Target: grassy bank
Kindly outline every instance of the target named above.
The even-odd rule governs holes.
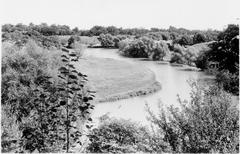
[[[100,102],[115,101],[120,99],[124,99],[136,96],[147,95],[147,94],[155,92],[160,89],[160,84],[155,80],[155,76],[153,72],[146,68],[142,66],[130,64],[125,62],[115,60],[107,58],[106,59],[100,58],[87,57],[80,60],[76,67],[82,72],[88,76],[89,81],[89,85],[92,89],[96,91],[96,100]]]

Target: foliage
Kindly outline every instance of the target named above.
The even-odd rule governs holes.
[[[177,43],[183,46],[190,45],[194,44],[193,43],[193,40],[191,36],[187,35],[183,35],[181,36],[174,41],[174,43]]]
[[[153,150],[155,150],[151,143],[154,142],[153,138],[149,130],[145,127],[141,126],[137,123],[128,120],[120,119],[111,119],[108,117],[100,123],[102,124],[90,131],[89,136],[90,143],[87,148],[87,152],[96,153],[122,153],[145,152],[156,152]],[[168,146],[164,144],[162,144],[158,146],[160,147],[157,152],[167,151],[168,150]]]
[[[232,73],[236,73],[234,72],[238,71],[239,65],[239,26],[237,25],[229,25],[227,29],[223,32],[219,34],[218,38],[218,42],[214,43],[212,46],[212,52],[209,53],[208,58],[209,61],[214,61],[219,62],[219,69],[221,70],[225,69],[231,72]]]
[[[121,42],[120,43],[119,48],[121,52],[124,56],[136,58],[149,58],[153,60],[163,60],[163,59],[165,56],[170,54],[170,52],[166,43],[162,41],[154,41],[151,39],[147,37],[141,37],[141,38],[133,40],[124,40]]]
[[[170,34],[167,32],[151,32],[146,35],[146,36],[150,37],[152,39],[157,41],[162,40],[169,40],[170,38]]]
[[[163,60],[163,58],[171,54],[170,53],[168,46],[165,42],[161,41],[158,42],[155,42],[153,45],[153,47],[149,49],[148,54],[149,56],[148,57],[153,60]]]
[[[12,47],[9,45],[3,45],[2,69],[2,95],[1,97],[3,106],[8,108],[6,116],[15,118],[16,128],[20,134],[20,139],[16,139],[14,150],[18,152],[32,152],[37,150],[39,152],[59,152],[65,149],[70,151],[70,147],[75,145],[78,141],[79,137],[82,133],[79,127],[82,126],[85,119],[92,120],[88,117],[90,112],[88,111],[94,107],[89,102],[93,97],[90,91],[84,90],[84,81],[87,81],[86,76],[75,70],[73,63],[78,60],[77,53],[71,53],[67,50],[63,49],[67,54],[60,56],[60,54],[53,54],[53,52],[44,51],[33,42],[35,41],[30,41],[26,46],[20,49]],[[8,143],[15,138],[4,137],[2,132],[2,137],[4,143]],[[55,70],[60,67],[60,74],[58,78],[54,73]],[[3,132],[9,136],[11,129],[7,130]],[[9,151],[12,147],[7,145],[4,150]],[[87,128],[91,127],[88,123]],[[78,126],[75,125],[77,120]],[[6,127],[10,127],[5,123]],[[67,66],[68,69],[63,69]],[[61,63],[61,57],[63,58]]]
[[[96,26],[92,27],[89,31],[90,36],[99,36],[101,34],[106,34],[107,32],[106,28],[102,26]]]
[[[191,100],[189,102],[185,101],[179,100],[180,108],[171,106],[172,107],[167,107],[167,111],[162,108],[157,116],[148,107],[149,117],[153,124],[159,129],[158,132],[163,135],[163,140],[168,143],[169,143],[173,151],[173,152],[194,153],[227,152],[239,152],[239,111],[237,105],[232,103],[231,95],[225,92],[221,89],[215,86],[210,87],[209,89],[205,89],[197,84],[198,83],[194,82],[192,84]]]
[[[127,39],[129,37],[122,35],[119,35],[115,36],[113,40],[114,44],[115,49],[116,48],[119,48],[119,43],[123,40]]]
[[[109,47],[107,48],[112,47],[114,46],[114,39],[112,35],[110,34],[101,34],[98,39],[100,42],[102,47]]]
[[[60,48],[60,42],[56,37],[52,36],[44,36],[37,32],[38,31],[33,30],[30,30],[26,31],[17,31],[9,32],[11,33],[6,32],[2,34],[2,42],[10,41],[15,43],[17,46],[22,47],[30,40],[34,40],[39,46],[46,48],[52,48],[52,47],[56,48]]]
[[[115,36],[119,34],[119,29],[117,27],[113,26],[108,26],[107,28],[106,26],[107,33],[111,34],[111,35]]]
[[[88,117],[90,113],[90,110],[94,108],[94,106],[89,103],[89,100],[92,100],[94,95],[90,94],[91,95],[87,96],[83,88],[87,80],[86,78],[87,76],[77,71],[74,66],[74,62],[78,61],[78,59],[77,55],[73,52],[72,53],[68,50],[64,48],[61,50],[67,54],[62,54],[62,61],[64,62],[64,66],[63,66],[59,68],[60,74],[57,76],[62,79],[62,81],[58,86],[58,90],[60,94],[58,98],[60,105],[64,108],[60,109],[61,113],[64,113],[62,119],[62,123],[60,123],[63,127],[62,131],[65,131],[66,137],[65,142],[66,140],[66,143],[63,148],[66,149],[66,152],[70,152],[69,151],[71,147],[69,146],[75,147],[75,143],[82,145],[81,141],[79,140],[82,135],[82,134],[77,126],[77,124],[80,120],[84,118],[88,118],[88,121],[92,121],[92,119]],[[91,128],[91,125],[86,125],[87,128]]]
[[[236,73],[230,73],[230,72],[226,70],[222,70],[222,71],[217,72],[216,77],[216,82],[224,88],[224,90],[235,95],[239,95],[239,74],[238,70]]]
[[[206,42],[206,36],[204,34],[200,33],[196,33],[195,35],[194,33],[193,40],[193,44],[202,43],[202,42]]]
[[[170,63],[186,64],[187,62],[186,58],[184,56],[186,52],[185,50],[186,50],[185,48],[178,44],[174,44],[173,49],[173,51],[171,57]]]
[[[17,147],[13,147],[12,144],[16,144],[19,139],[20,141],[21,136],[21,132],[19,130],[19,126],[16,122],[16,117],[9,114],[10,106],[8,105],[2,105],[1,108],[1,142],[2,152],[9,152],[9,150],[14,149]]]

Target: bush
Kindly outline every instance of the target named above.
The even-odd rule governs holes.
[[[72,146],[74,144],[78,141],[80,135],[76,130],[80,131],[80,127],[75,127],[76,123],[74,118],[85,124],[85,118],[88,118],[89,108],[93,109],[93,106],[85,103],[92,99],[93,95],[89,96],[90,92],[86,91],[84,87],[86,79],[86,76],[76,71],[74,65],[68,61],[77,61],[77,56],[75,52],[66,52],[70,55],[61,55],[61,52],[57,51],[49,51],[41,48],[33,41],[29,41],[26,46],[20,49],[19,48],[15,49],[15,45],[3,43],[2,72],[1,101],[3,107],[8,109],[2,110],[4,122],[2,126],[5,132],[2,132],[3,146],[3,150],[9,152],[14,147],[14,152],[32,152],[36,150],[39,152],[59,152],[66,147],[64,142],[67,140],[59,130],[60,129],[66,132],[66,128],[72,126],[67,133],[69,137],[68,145]],[[20,133],[20,140],[17,135],[15,139],[10,133],[17,130],[16,133]],[[67,67],[71,68],[71,74],[67,76],[68,71],[65,71]],[[68,108],[64,102],[66,99],[71,102]],[[65,121],[70,119],[72,120],[69,123]],[[87,128],[91,127],[88,123]],[[13,145],[11,145],[13,139],[14,141]],[[71,96],[67,95],[70,93],[72,94]],[[15,130],[12,128],[16,126]],[[63,60],[60,58],[66,58]],[[65,114],[66,112],[71,114]],[[63,80],[68,78],[68,80]]]
[[[238,71],[239,69],[239,26],[237,25],[229,25],[227,29],[218,35],[218,42],[212,44],[212,51],[213,52],[209,53],[209,59],[210,61],[214,61],[219,63],[219,69],[222,70],[227,70],[232,73],[234,73]]]
[[[134,40],[132,39],[126,38],[128,39],[125,39],[121,41],[118,43],[119,48],[119,52],[120,50],[121,52],[127,49],[125,48],[128,48],[129,44]]]
[[[187,61],[184,56],[186,53],[186,49],[178,44],[174,44],[173,49],[173,51],[171,57],[170,63],[186,64],[187,62]]]
[[[193,40],[193,44],[195,44],[202,43],[207,41],[206,36],[202,33],[196,33],[195,35],[194,33]]]
[[[187,35],[183,35],[181,36],[173,42],[181,45],[183,46],[190,45],[194,44],[193,43],[193,40],[191,36]]]
[[[2,105],[1,108],[1,142],[2,152],[12,152],[17,149],[17,143],[20,139],[21,137],[21,133],[19,130],[19,126],[16,122],[16,117],[11,115],[11,113],[9,113],[10,109],[10,106],[8,105]]]
[[[105,48],[114,47],[114,43],[115,44],[113,36],[110,34],[101,34],[98,39],[100,42],[102,47],[107,47]]]
[[[231,73],[227,70],[221,70],[223,71],[219,71],[216,75],[216,82],[221,86],[225,89],[224,90],[235,95],[239,95],[239,74],[238,72],[233,74],[234,73]]]
[[[170,54],[170,52],[168,46],[165,42],[161,41],[154,41],[151,39],[147,37],[141,37],[141,38],[133,40],[123,40],[123,41],[119,43],[119,49],[124,56],[136,58],[149,58],[153,60],[163,60],[164,57]]]
[[[22,47],[30,40],[34,40],[39,46],[50,49],[51,48],[53,47],[59,49],[60,47],[60,40],[57,39],[59,38],[52,36],[44,36],[42,35],[38,32],[34,30],[29,30],[27,31],[20,31],[6,32],[2,34],[2,42],[9,41],[14,42],[17,46]]]
[[[150,39],[146,37],[141,37],[143,38],[136,39],[125,44],[126,45],[121,51],[121,53],[125,56],[135,58],[148,58],[148,46],[151,46],[153,44],[153,40]]]
[[[167,108],[166,112],[162,107],[157,117],[148,107],[149,117],[153,124],[158,128],[159,128],[158,132],[163,135],[163,140],[169,144],[174,152],[193,153],[203,153],[218,152],[222,153],[229,152],[239,152],[239,111],[237,105],[232,103],[231,95],[225,92],[219,87],[213,86],[207,89],[200,86],[195,82],[190,85],[192,85],[191,100],[188,102],[179,100],[180,108],[171,106]]]
[[[164,144],[159,144],[162,142],[158,142],[159,146],[158,144],[159,149],[156,150],[156,147],[152,146],[152,144],[151,143],[155,141],[150,133],[147,128],[141,126],[137,123],[127,120],[119,119],[121,120],[115,119],[111,119],[107,117],[104,121],[102,121],[98,128],[96,128],[91,131],[90,132],[89,137],[90,143],[87,148],[87,152],[96,153],[122,153],[145,152],[156,152],[156,151],[160,152],[164,151],[168,151],[168,145]]]
[[[159,42],[155,42],[151,48],[149,49],[148,54],[149,56],[148,57],[153,60],[163,60],[163,58],[170,55],[170,52],[168,46],[165,42],[161,41],[157,41]]]

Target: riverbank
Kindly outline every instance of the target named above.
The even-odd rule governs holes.
[[[161,89],[160,83],[156,81],[154,73],[150,70],[142,65],[137,64],[129,63],[125,61],[116,60],[109,58],[99,58],[89,56],[81,58],[78,64],[76,64],[76,68],[81,72],[87,75],[89,81],[88,85],[90,89],[96,91],[96,95],[95,102],[111,102],[116,101],[121,99],[125,99],[133,97],[147,95],[156,92]]]

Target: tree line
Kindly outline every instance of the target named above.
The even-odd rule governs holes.
[[[212,40],[217,40],[216,36],[220,32],[216,30],[190,30],[182,28],[176,28],[172,26],[171,26],[167,29],[153,28],[149,29],[141,28],[118,28],[114,26],[110,26],[106,27],[102,26],[93,26],[91,29],[87,30],[81,30],[77,27],[76,27],[72,29],[68,26],[66,25],[54,25],[56,24],[49,25],[45,23],[43,23],[39,25],[35,25],[32,23],[28,24],[30,25],[25,25],[20,23],[15,25],[9,24],[4,24],[2,27],[2,32],[26,31],[33,30],[34,30],[46,36],[57,35],[69,35],[90,36],[98,36],[102,34],[110,34],[114,36],[117,35],[131,35],[140,36],[144,35],[148,33],[151,35],[154,33],[160,33],[163,40],[170,40],[168,39],[175,40],[176,36],[181,36],[185,37],[183,41],[189,41],[187,37],[188,35],[193,40],[189,40],[195,42],[202,42]]]

